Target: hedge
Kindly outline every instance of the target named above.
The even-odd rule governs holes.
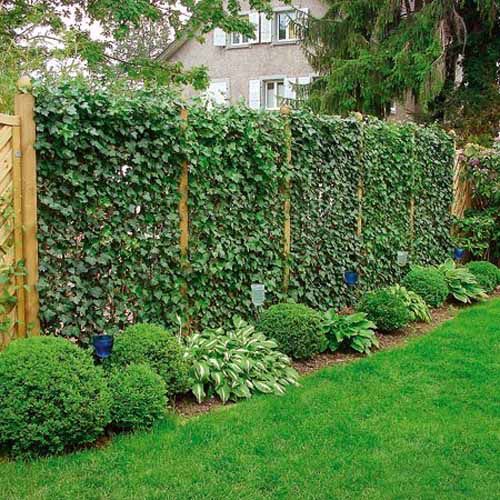
[[[187,125],[180,117],[182,102],[168,91],[139,90],[117,93],[107,89],[95,89],[83,81],[68,81],[55,85],[40,85],[36,91],[39,176],[40,303],[43,331],[86,340],[92,332],[122,328],[131,322],[153,322],[178,327],[177,315],[191,318],[191,326],[215,326],[237,314],[247,317],[253,314],[249,291],[251,282],[265,282],[270,302],[289,296],[314,307],[327,308],[353,303],[354,293],[343,284],[343,271],[353,268],[360,272],[362,289],[393,282],[397,277],[396,253],[404,248],[411,252],[412,263],[437,263],[449,252],[449,214],[453,153],[453,141],[439,128],[392,124],[377,120],[318,116],[306,111],[293,112],[289,119],[276,113],[257,112],[242,106],[208,109],[199,102],[189,105]],[[179,180],[183,161],[189,161],[189,254],[181,261],[179,250]],[[285,260],[283,252],[284,201],[289,196],[291,201],[291,255]],[[289,290],[282,288],[285,266],[291,270]],[[287,163],[287,139],[291,135],[292,163]],[[410,221],[412,195],[414,200],[414,223]]]

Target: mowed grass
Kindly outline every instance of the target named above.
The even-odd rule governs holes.
[[[500,471],[500,384],[500,300],[496,299],[465,310],[430,334],[412,341],[406,347],[380,353],[347,365],[324,369],[302,380],[302,386],[289,391],[285,397],[261,397],[187,421],[160,424],[153,432],[117,437],[108,448],[25,463],[0,463],[0,498],[95,499],[262,499],[438,499],[475,498],[484,500],[499,498]]]

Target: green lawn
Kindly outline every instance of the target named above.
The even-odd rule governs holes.
[[[21,463],[0,463],[0,498],[65,498],[250,499],[270,498],[287,499],[438,499],[475,498],[483,500],[499,498],[500,439],[500,300],[496,299],[464,311],[429,335],[411,341],[407,347],[384,352],[348,365],[325,369],[302,380],[302,386],[289,391],[285,397],[262,397],[173,426],[166,423],[157,427],[152,433],[118,437],[108,448],[37,461],[29,465]]]

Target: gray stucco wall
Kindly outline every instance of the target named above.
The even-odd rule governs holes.
[[[250,44],[242,47],[220,47],[214,46],[213,37],[213,31],[205,37],[205,42],[201,44],[195,40],[187,40],[168,60],[173,61],[181,61],[187,68],[204,65],[208,67],[209,76],[211,80],[229,80],[229,100],[233,103],[242,98],[248,103],[249,81],[255,79],[267,79],[289,77],[293,78],[311,76],[313,72],[298,42],[277,42],[274,37],[271,43]],[[325,5],[319,0],[297,0],[292,3],[295,8],[308,8],[310,14],[316,17],[321,17],[326,11]],[[287,8],[281,1],[272,1],[273,8],[279,9]],[[191,97],[194,93],[193,88],[187,88],[185,92],[186,97]],[[248,5],[243,5],[243,12],[248,9]]]

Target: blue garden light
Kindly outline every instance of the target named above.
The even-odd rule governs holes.
[[[465,250],[462,248],[461,248],[458,247],[454,249],[454,259],[456,260],[460,260],[464,256]]]
[[[348,271],[344,272],[344,281],[347,285],[348,286],[354,286],[357,284],[358,280],[358,273],[355,271]]]
[[[114,340],[112,335],[97,335],[92,337],[92,341],[95,351],[96,356],[101,359],[107,359],[111,354],[113,346],[113,340]]]

